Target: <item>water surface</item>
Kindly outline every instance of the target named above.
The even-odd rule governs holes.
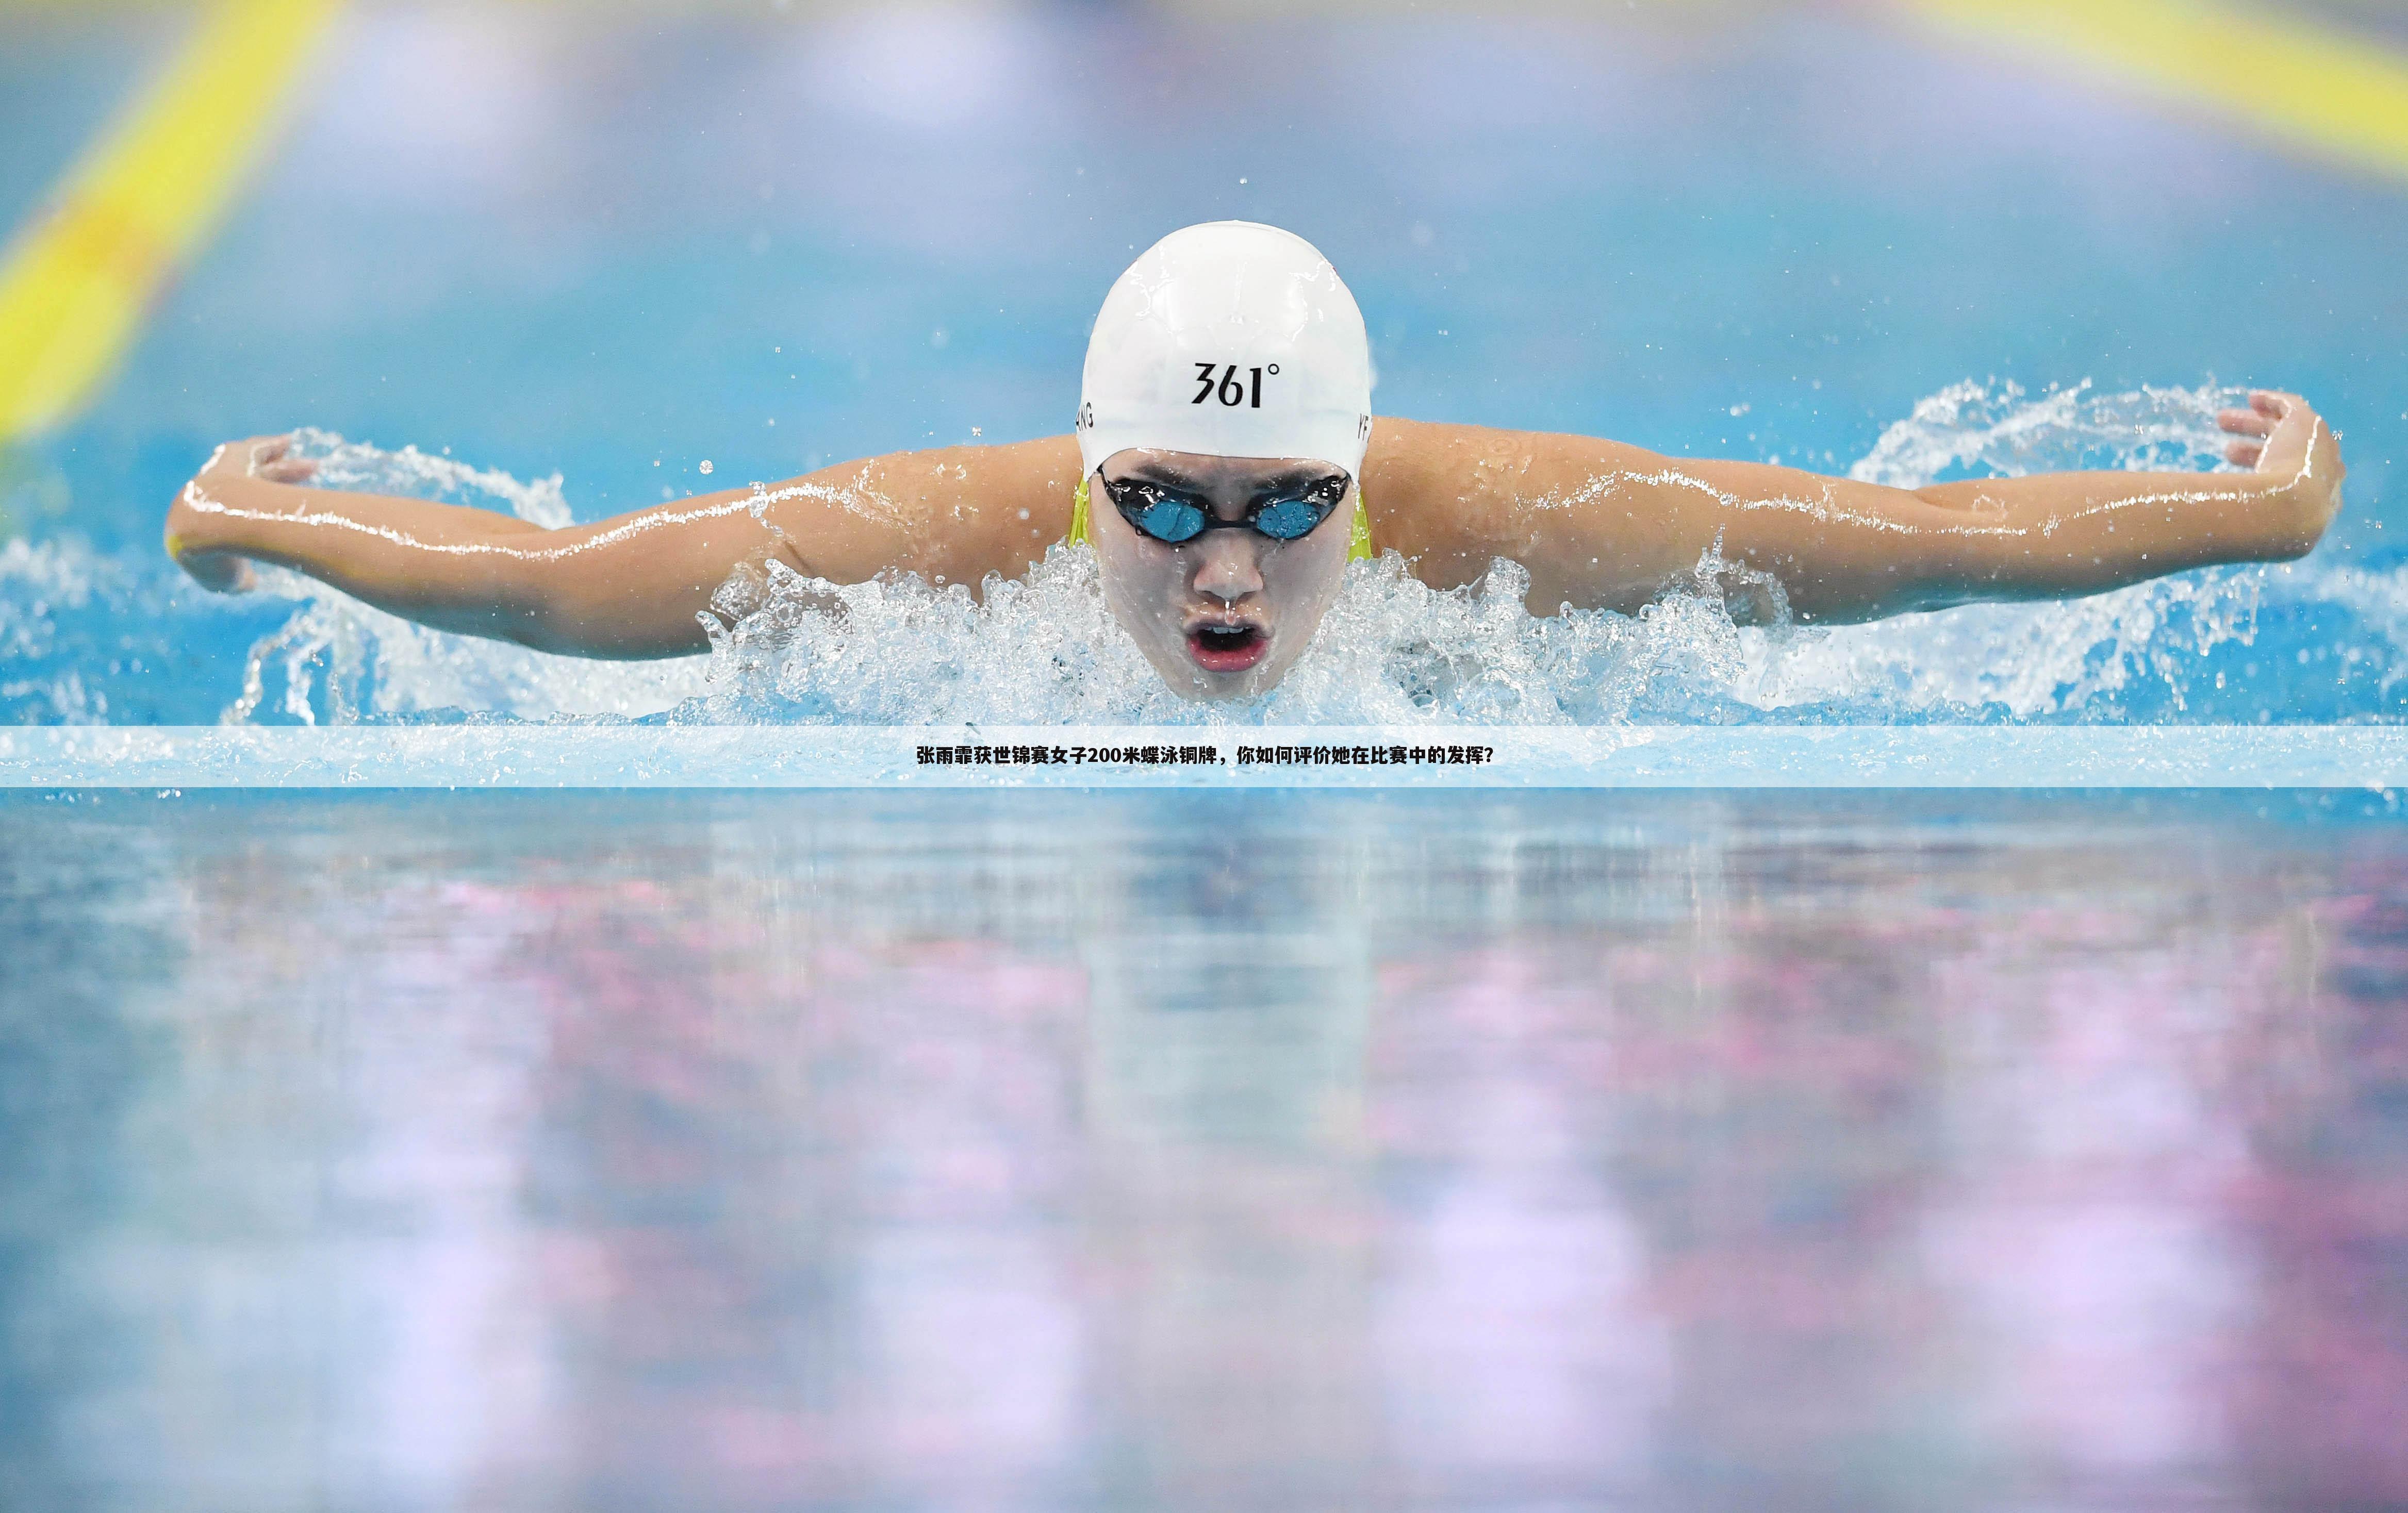
[[[1720,796],[1457,792],[0,797],[0,1501],[13,1506],[296,1508],[2336,1507],[2408,1499],[2408,1235],[2398,1222],[2408,1184],[2408,835],[2375,801],[2295,796]]]

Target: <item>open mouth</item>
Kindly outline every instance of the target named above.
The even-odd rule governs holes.
[[[1205,624],[1189,631],[1188,640],[1192,657],[1200,667],[1212,672],[1239,672],[1252,667],[1268,653],[1268,638],[1256,627],[1246,624]]]

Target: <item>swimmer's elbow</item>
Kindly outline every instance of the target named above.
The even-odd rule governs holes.
[[[664,593],[581,584],[550,584],[519,595],[496,622],[499,637],[541,653],[602,660],[652,660],[707,652],[710,642],[695,616],[710,600],[707,587],[689,593]]]
[[[600,658],[609,656],[607,637],[595,635],[594,628],[573,618],[560,616],[542,608],[521,608],[499,619],[496,633],[499,637],[525,649],[552,655]]]
[[[689,617],[681,621],[659,615],[582,617],[532,613],[514,618],[497,629],[497,637],[542,653],[595,660],[626,661],[655,660],[705,653],[710,649],[710,639],[697,621]]]
[[[480,635],[552,654],[592,655],[580,647],[575,618],[565,602],[556,564],[505,555],[479,560],[480,580],[472,588]]]

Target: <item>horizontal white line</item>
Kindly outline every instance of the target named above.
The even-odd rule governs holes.
[[[843,788],[1179,787],[1987,788],[2408,788],[2408,726],[2077,727],[1191,727],[506,726],[463,727],[31,727],[0,731],[0,788]],[[928,759],[971,748],[968,764]],[[1147,748],[1172,748],[1168,761],[1145,761]]]

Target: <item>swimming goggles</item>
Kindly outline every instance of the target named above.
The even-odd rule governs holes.
[[[1240,520],[1218,520],[1207,500],[1143,479],[1102,480],[1105,492],[1132,528],[1155,540],[1171,546],[1191,542],[1210,530],[1251,528],[1272,540],[1289,543],[1305,537],[1329,518],[1345,499],[1349,480],[1343,474],[1316,481],[1297,491],[1254,498]]]

